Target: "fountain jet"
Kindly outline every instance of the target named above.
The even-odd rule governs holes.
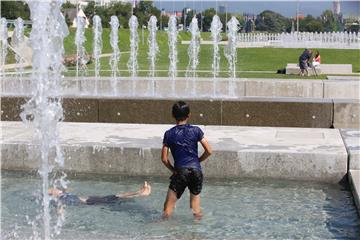
[[[169,56],[169,62],[170,60],[169,67],[169,73],[168,71],[169,76],[172,80],[172,93],[174,96],[175,92],[175,79],[177,75],[177,64],[178,60],[177,49],[177,41],[178,33],[177,24],[177,20],[175,15],[171,15],[169,19],[168,26],[168,36]]]
[[[78,16],[76,20],[76,27],[75,44],[77,48],[76,70],[76,75],[77,79],[80,71],[82,77],[83,76],[87,75],[87,65],[86,65],[89,60],[87,56],[84,44],[86,42],[85,33],[85,21],[84,17],[82,17]]]
[[[155,16],[151,16],[149,21],[148,24],[149,33],[148,40],[149,52],[148,50],[149,68],[149,76],[153,78],[155,77],[155,70],[156,58],[159,51],[159,49],[158,44],[156,39],[157,27],[157,19]],[[152,84],[151,88],[153,97],[155,94],[155,87],[154,80],[152,80]]]
[[[96,14],[93,18],[93,37],[94,35],[93,42],[93,53],[95,72],[95,88],[94,93],[97,94],[98,88],[98,79],[100,76],[100,56],[102,52],[102,45],[103,47],[102,40],[102,29],[101,18],[97,15]]]
[[[189,62],[187,69],[186,76],[187,77],[192,77],[192,81],[193,83],[192,90],[194,96],[195,94],[195,87],[196,73],[197,67],[199,63],[200,42],[200,33],[198,25],[198,21],[196,17],[197,16],[194,16],[191,22],[189,27],[191,34],[191,39],[188,50]]]
[[[213,94],[215,97],[216,91],[216,83],[215,78],[219,75],[220,67],[220,58],[219,47],[219,43],[221,40],[221,34],[223,25],[222,24],[220,19],[218,15],[214,15],[211,24],[211,29],[210,27],[213,44],[213,64],[212,62],[213,76],[214,80],[213,81]]]
[[[62,91],[61,83],[62,77],[61,73],[64,69],[63,62],[64,49],[63,45],[63,41],[69,32],[64,18],[61,12],[62,1],[52,0],[35,1],[29,0],[28,5],[31,11],[32,29],[30,36],[30,43],[33,51],[32,66],[32,80],[35,86],[31,99],[26,104],[22,106],[23,110],[20,116],[25,123],[33,126],[35,131],[35,135],[39,141],[39,145],[41,153],[41,167],[38,172],[42,178],[42,198],[43,214],[42,212],[44,234],[40,239],[50,239],[54,232],[58,235],[63,217],[59,217],[53,232],[50,224],[51,220],[48,191],[49,185],[49,175],[52,171],[53,166],[50,163],[52,154],[49,153],[55,151],[55,161],[59,166],[63,166],[64,162],[62,153],[60,147],[58,124],[63,118],[63,112],[61,95]]]
[[[228,35],[228,43],[225,49],[224,53],[229,65],[229,75],[231,79],[230,78],[229,85],[229,94],[232,96],[236,95],[235,94],[235,83],[234,83],[236,76],[237,53],[238,32],[239,30],[239,21],[233,16],[227,24],[228,32],[227,37]]]
[[[23,18],[18,17],[15,21],[15,26],[13,36],[12,35],[11,43],[13,47],[16,51],[15,57],[16,63],[16,75],[20,82],[20,91],[23,92],[22,75],[24,71],[24,65],[25,61],[23,57],[22,57],[18,54],[21,50],[21,48],[24,43],[25,38],[24,37],[24,23],[22,19]]]
[[[112,16],[110,22],[111,28],[110,43],[113,50],[112,54],[111,55],[109,63],[111,67],[112,72],[111,77],[112,75],[111,85],[113,92],[114,95],[117,95],[117,77],[119,74],[118,63],[120,59],[120,51],[118,45],[118,35],[119,21],[117,17],[118,16]]]
[[[6,75],[5,74],[5,69],[6,59],[8,48],[8,40],[7,42],[8,34],[7,25],[7,21],[5,18],[1,18],[0,21],[0,42],[1,46],[0,53],[0,63],[2,76]]]

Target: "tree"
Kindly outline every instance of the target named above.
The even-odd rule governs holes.
[[[84,13],[88,18],[91,26],[92,24],[92,19],[95,14],[94,15],[95,9],[95,2],[91,1],[93,2],[89,2],[87,6],[86,6],[84,10]]]
[[[320,18],[314,18],[313,16],[309,15],[307,15],[304,19],[300,21],[299,29],[300,31],[311,32],[323,32],[324,30],[323,24]]]
[[[212,20],[214,15],[216,14],[216,10],[213,8],[209,8],[211,9],[207,9],[203,12],[202,16],[203,14],[203,31],[207,32],[210,31],[211,25]]]
[[[28,6],[25,2],[15,1],[1,1],[1,14],[4,18],[13,20],[19,17],[20,17],[24,20],[30,20],[30,10]]]
[[[324,30],[324,31],[328,32],[339,31],[340,27],[340,24],[337,17],[335,16],[331,10],[326,10],[321,14],[321,18],[323,22]]]
[[[75,5],[68,1],[67,0],[64,4],[63,2],[61,9],[62,7],[62,13],[64,9],[69,9],[76,8],[76,5]]]
[[[290,31],[291,27],[291,23],[290,19],[287,18],[278,13],[271,11],[267,10],[260,13],[260,14],[255,23],[256,25],[256,29],[261,31],[274,32],[281,32]]]
[[[161,11],[154,6],[152,1],[140,1],[138,5],[134,8],[134,15],[137,16],[140,27],[141,26],[145,25],[146,26],[151,16],[153,15],[157,17],[159,20]]]
[[[193,10],[187,11],[187,8],[184,8],[182,12],[183,13],[183,17],[181,23],[184,23],[184,18],[185,20],[185,24],[184,28],[186,31],[189,26],[191,22],[193,17],[194,17],[195,13]]]
[[[162,27],[161,31],[163,28],[168,27],[169,17],[166,15],[161,15],[161,19]],[[160,21],[158,21],[159,26],[160,28]]]
[[[131,16],[131,11],[132,7],[130,3],[115,2],[110,5],[108,10],[110,16],[114,15],[118,17],[120,25],[124,28],[128,28],[128,22]]]

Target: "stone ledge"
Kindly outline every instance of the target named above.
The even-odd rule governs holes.
[[[349,158],[349,170],[360,170],[360,130],[358,129],[341,129],[340,132],[345,144],[345,146],[347,150]]]
[[[289,79],[267,78],[238,78],[234,79],[224,78],[196,78],[195,80],[181,77],[172,80],[167,77],[158,77],[154,78],[144,77],[138,77],[135,79],[128,77],[120,77],[115,81],[109,77],[102,77],[98,79],[93,77],[79,78],[80,79],[65,77],[62,82],[63,88],[63,97],[71,97],[75,96],[79,97],[98,98],[96,97],[105,98],[109,97],[118,98],[140,98],[144,97],[163,98],[178,98],[176,97],[203,99],[234,99],[244,97],[285,97],[308,98],[336,98],[345,99],[349,98],[360,99],[358,92],[360,83],[358,79],[344,80],[350,78],[347,76],[339,76],[332,80],[308,79]],[[25,78],[21,80],[9,77],[0,80],[2,88],[0,89],[2,96],[13,96],[28,95],[31,91],[31,78]],[[96,84],[97,91],[95,95],[94,88]]]
[[[264,126],[285,127],[300,127],[323,128],[330,128],[333,124],[333,104],[331,100],[327,99],[278,98],[245,97],[234,100],[225,100],[183,99],[190,104],[192,114],[191,123],[195,124],[212,125]],[[64,109],[65,121],[80,122],[138,123],[149,124],[171,124],[173,121],[171,114],[171,106],[177,99],[161,99],[145,98],[139,99],[129,98],[125,99],[109,98],[72,98],[64,98]],[[1,119],[7,121],[18,121],[20,112],[18,101],[25,101],[19,97],[2,97],[2,108]]]
[[[204,131],[214,151],[213,156],[203,164],[204,172],[207,177],[235,177],[270,178],[337,183],[347,174],[347,153],[338,130],[334,129],[273,128],[265,127],[200,126]],[[164,131],[174,125],[115,124],[87,123],[60,123],[60,130],[61,142],[65,158],[64,170],[88,173],[139,175],[168,176],[169,173],[160,161],[160,153]],[[0,166],[4,169],[20,169],[31,170],[39,167],[38,148],[33,141],[31,129],[25,129],[21,122],[1,122],[3,133],[1,141],[2,161]]]
[[[336,99],[338,100],[334,100],[334,111],[333,109],[334,115],[333,124],[335,128],[349,128],[360,129],[360,101],[358,100],[342,100]]]
[[[350,184],[352,191],[353,196],[355,204],[358,210],[359,215],[360,213],[360,170],[350,170],[348,176]]]

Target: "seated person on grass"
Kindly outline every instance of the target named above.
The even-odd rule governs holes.
[[[320,54],[318,50],[316,50],[315,55],[312,61],[311,66],[315,68],[318,67],[321,63],[321,58]]]

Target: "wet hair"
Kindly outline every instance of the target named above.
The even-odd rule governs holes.
[[[175,103],[172,108],[172,114],[174,118],[178,121],[182,121],[188,118],[190,112],[190,108],[188,104],[183,101],[179,101]]]

